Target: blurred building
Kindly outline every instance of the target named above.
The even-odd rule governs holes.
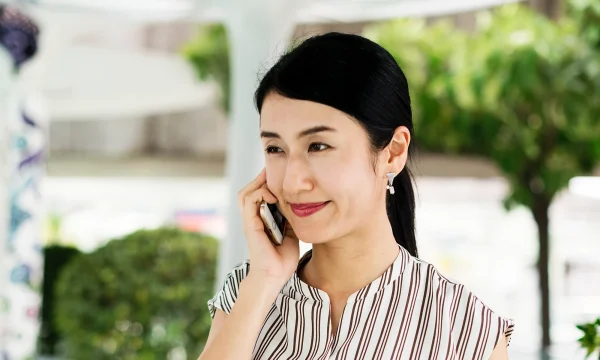
[[[133,174],[143,175],[146,168],[168,176],[175,176],[174,169],[178,169],[177,175],[218,175],[227,147],[227,117],[215,103],[215,85],[196,82],[192,72],[179,54],[181,47],[194,35],[197,24],[188,20],[149,22],[116,21],[102,16],[80,15],[76,16],[62,15],[45,10],[38,13],[48,25],[60,22],[62,28],[54,30],[52,26],[46,26],[42,41],[48,51],[42,52],[39,68],[27,74],[33,84],[39,85],[48,102],[51,120],[49,132],[51,157],[48,169],[50,175],[108,175],[112,173],[111,166],[121,174],[125,167]],[[330,31],[360,33],[369,22],[348,19],[329,22],[317,19],[297,25],[293,38]],[[450,18],[457,26],[467,29],[473,28],[475,23],[475,11],[462,11],[456,14],[430,17],[431,21]],[[559,5],[557,0],[530,0],[531,6],[553,15]],[[206,167],[197,165],[199,160],[211,164]],[[93,167],[89,159],[98,159]],[[162,166],[171,171],[159,171]],[[196,165],[187,166],[186,160]],[[41,70],[45,74],[40,81]]]

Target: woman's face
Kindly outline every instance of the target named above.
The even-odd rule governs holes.
[[[279,207],[300,239],[309,243],[322,243],[348,235],[368,223],[373,217],[385,212],[385,175],[377,176],[373,166],[374,158],[371,152],[367,134],[363,128],[346,114],[334,108],[314,102],[290,99],[276,94],[271,94],[266,97],[261,110],[261,134],[266,160],[267,186],[279,201]]]

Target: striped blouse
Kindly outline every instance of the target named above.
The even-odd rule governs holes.
[[[324,291],[310,286],[299,279],[296,272],[281,290],[266,317],[255,344],[252,359],[292,359],[296,360],[313,359],[317,360],[340,359],[408,359],[412,360],[429,359],[488,359],[501,336],[511,337],[514,324],[511,319],[504,318],[495,313],[465,287],[442,276],[432,265],[412,256],[400,246],[400,253],[391,266],[377,279],[349,297],[335,335],[331,331],[329,298]],[[245,261],[228,275],[222,288],[207,304],[213,318],[217,308],[229,314],[237,297],[240,283],[249,272],[249,262]],[[311,255],[310,251],[300,259],[299,268],[307,262]]]

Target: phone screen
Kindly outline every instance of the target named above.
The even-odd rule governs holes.
[[[276,205],[277,204],[267,204],[268,207],[273,216],[274,219],[277,226],[282,233],[282,235],[285,231],[285,218],[282,214],[278,209]]]

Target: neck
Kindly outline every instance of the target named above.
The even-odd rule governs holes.
[[[326,292],[331,295],[348,296],[366,286],[384,273],[399,255],[399,248],[394,238],[392,229],[386,216],[375,217],[386,221],[372,221],[362,230],[344,237],[330,241],[326,243],[313,245],[313,250],[311,259],[301,271],[300,277],[307,283]]]

